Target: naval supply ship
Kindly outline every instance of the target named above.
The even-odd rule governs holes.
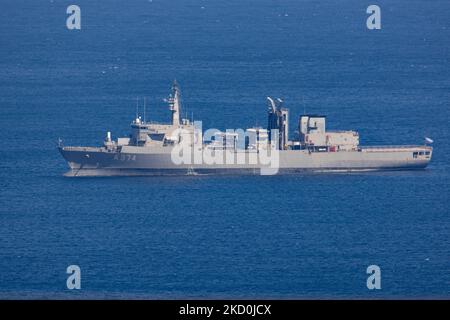
[[[131,124],[131,134],[127,137],[119,137],[114,141],[108,131],[102,146],[97,147],[75,146],[65,146],[59,141],[58,149],[71,169],[65,176],[91,176],[184,174],[271,174],[310,171],[340,172],[386,170],[423,169],[429,164],[432,154],[431,139],[427,138],[424,145],[384,146],[360,146],[358,132],[352,130],[342,131],[326,131],[326,116],[315,114],[303,114],[298,119],[298,131],[295,139],[289,140],[289,110],[285,108],[281,99],[268,98],[268,122],[266,128],[258,127],[240,130],[222,132],[217,130],[204,134],[198,121],[181,118],[181,99],[179,86],[175,81],[167,101],[171,115],[171,123],[166,124],[146,121],[138,115]]]

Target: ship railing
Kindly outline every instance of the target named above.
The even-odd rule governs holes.
[[[66,146],[65,145],[64,150],[71,151],[101,151],[105,148],[97,147],[90,147],[72,146]]]
[[[365,152],[378,151],[387,151],[385,152],[391,151],[395,151],[416,150],[422,150],[427,149],[425,150],[430,150],[433,148],[432,147],[424,145],[382,145],[378,146],[366,146],[360,147],[361,151]]]

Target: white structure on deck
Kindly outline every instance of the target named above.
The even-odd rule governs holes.
[[[248,140],[246,143],[246,149],[251,150],[267,150],[269,146],[269,134],[267,129],[260,128],[258,127],[254,127],[256,128],[251,128],[247,129],[247,132]]]
[[[300,143],[317,151],[328,151],[332,152],[339,151],[343,151],[358,150],[359,144],[359,134],[355,131],[326,131],[326,117],[319,115],[302,115],[299,121]]]

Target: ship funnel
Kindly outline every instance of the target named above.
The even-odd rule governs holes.
[[[275,101],[272,97],[267,97],[268,105],[269,106],[268,113],[268,124],[267,128],[269,136],[269,141],[273,142],[272,141],[272,130],[278,130],[279,133],[278,140],[279,138],[278,145],[281,150],[287,149],[288,141],[288,127],[289,129],[288,120],[288,109],[283,107],[283,100],[278,97]]]

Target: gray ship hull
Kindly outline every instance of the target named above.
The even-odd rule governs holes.
[[[70,169],[65,176],[126,176],[159,175],[213,174],[262,174],[261,168],[269,168],[268,165],[246,163],[226,164],[176,164],[172,161],[170,148],[163,147],[144,152],[139,148],[130,147],[120,150],[109,150],[105,148],[75,147],[60,147],[59,150],[69,165]],[[276,167],[270,174],[281,173],[292,173],[308,171],[325,172],[339,172],[389,170],[403,170],[424,169],[428,164],[431,158],[432,148],[427,146],[381,147],[361,148],[356,151],[324,152],[310,152],[306,150],[284,150],[279,152],[279,160]],[[244,152],[248,156],[250,152]]]

